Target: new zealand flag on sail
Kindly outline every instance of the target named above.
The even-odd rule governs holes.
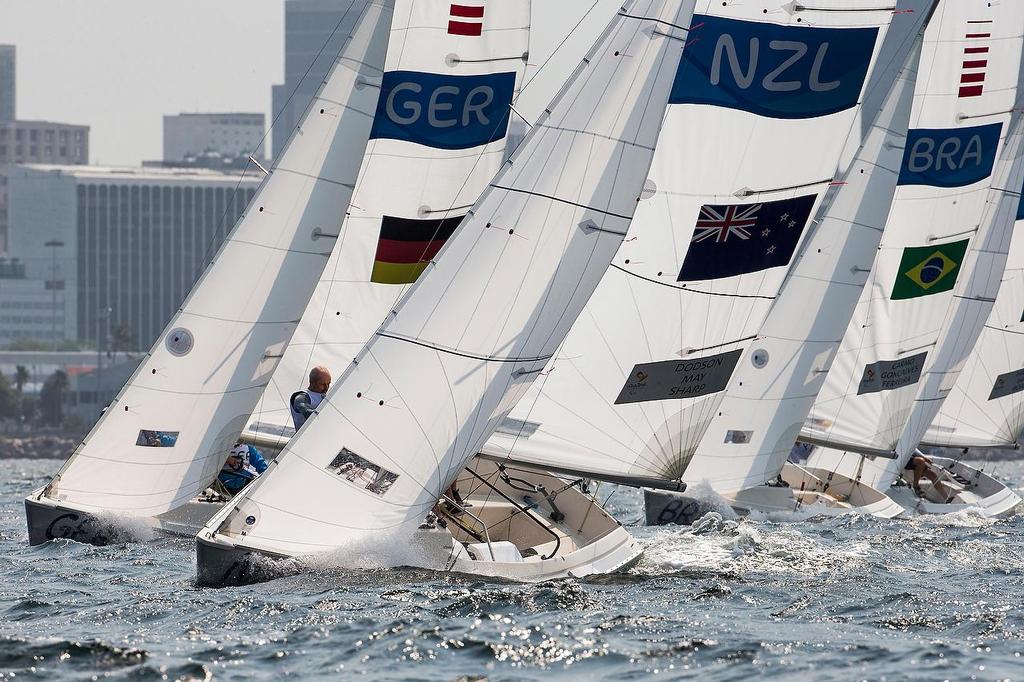
[[[691,241],[677,281],[696,281],[730,277],[759,271],[788,264],[796,248],[818,195],[808,195],[791,199],[743,205],[703,205]]]
[[[802,119],[822,116],[849,109],[857,104],[871,61],[878,32],[877,28],[829,28],[783,25],[694,14],[689,36],[670,96],[670,104],[708,104],[747,111],[762,116],[784,119]]]

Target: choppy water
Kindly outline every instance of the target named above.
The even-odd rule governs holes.
[[[781,522],[746,521],[698,535],[677,528],[635,529],[648,547],[646,557],[630,574],[589,580],[567,580],[528,586],[405,569],[345,570],[340,568],[280,579],[254,587],[213,590],[194,587],[193,542],[166,538],[99,548],[60,541],[29,549],[20,500],[56,468],[57,462],[0,461],[0,678],[235,679],[294,677],[471,680],[638,678],[724,680],[758,676],[847,680],[1024,679],[1024,515],[993,523],[969,514],[905,522],[852,517]],[[608,506],[623,521],[640,518],[640,496],[624,488],[613,495]],[[1024,480],[1024,463],[1012,462],[989,468],[1019,486]]]

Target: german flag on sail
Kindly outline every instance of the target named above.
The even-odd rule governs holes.
[[[463,216],[440,219],[413,219],[383,216],[381,230],[371,276],[371,282],[386,284],[406,284],[415,282],[427,265],[453,233],[462,220]]]

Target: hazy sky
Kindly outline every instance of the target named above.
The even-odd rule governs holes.
[[[183,112],[218,111],[264,111],[270,117],[271,85],[283,81],[284,0],[0,0],[0,43],[17,45],[17,117],[91,125],[91,163],[136,165],[143,160],[160,159],[162,152],[162,115]],[[593,4],[597,7],[524,98],[520,110],[529,116],[542,107],[619,5],[620,0],[535,0],[530,63],[540,65]]]

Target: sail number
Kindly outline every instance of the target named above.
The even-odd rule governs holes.
[[[511,72],[468,76],[458,76],[402,71],[385,72],[370,139],[397,139],[440,149],[463,149],[480,146],[503,138],[507,132],[508,119],[515,83],[515,74]]]
[[[671,103],[709,104],[748,111],[759,115],[787,119],[810,118],[838,112],[853,107],[858,102],[873,54],[877,32],[875,28],[838,29],[786,26],[770,23],[737,20],[695,14],[687,45],[672,90]]]

